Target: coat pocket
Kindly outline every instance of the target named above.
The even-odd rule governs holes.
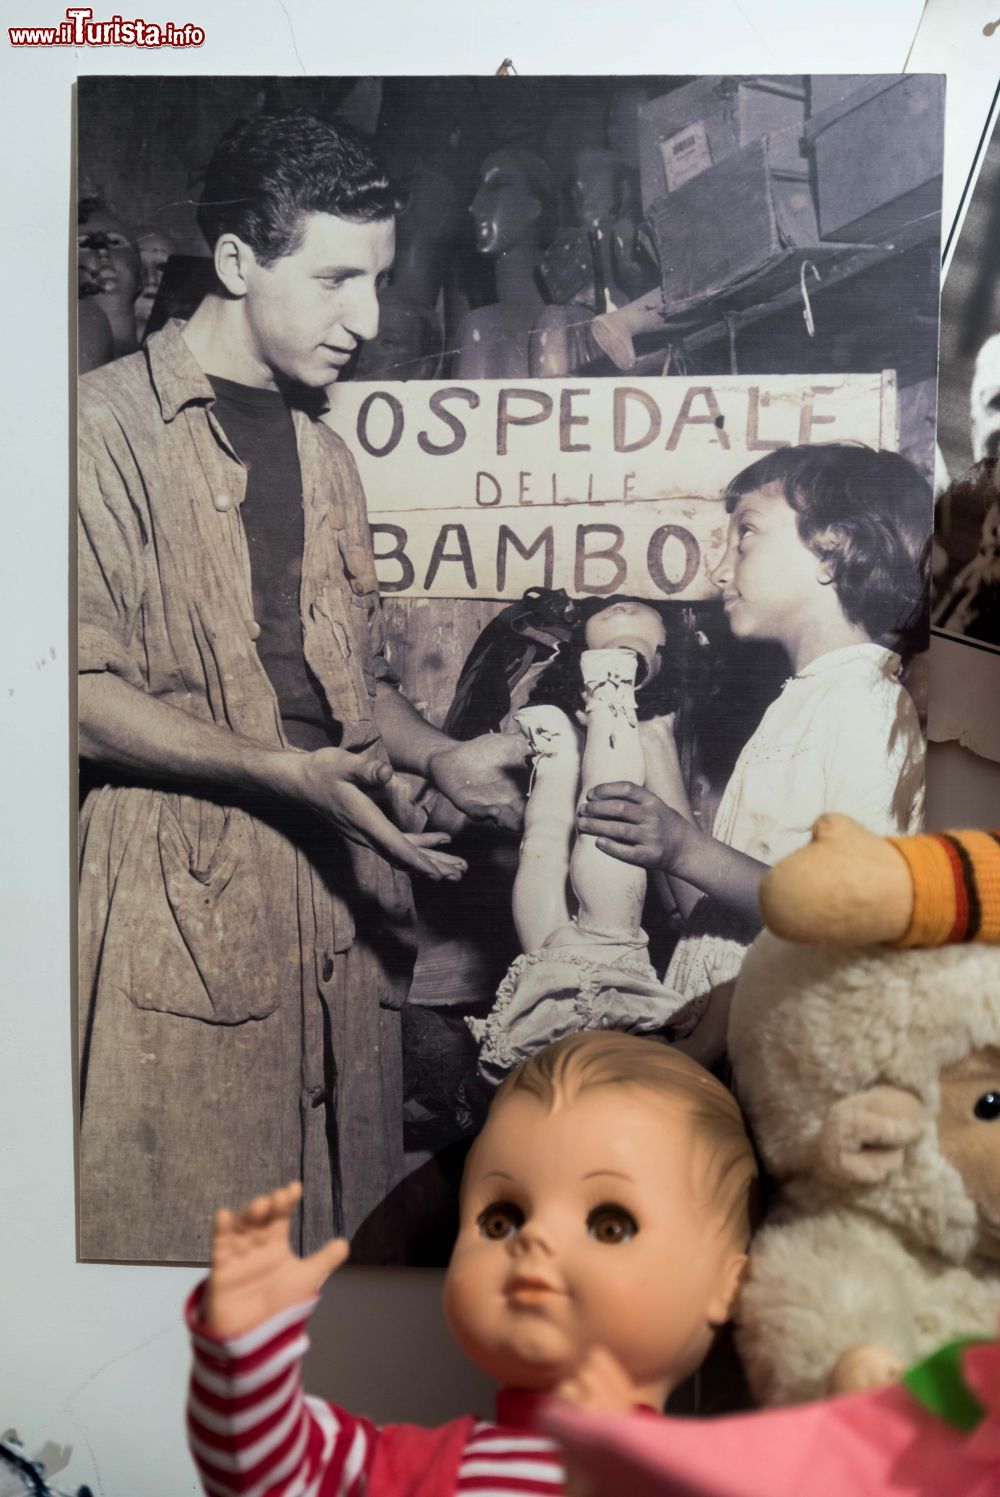
[[[235,1024],[269,1015],[280,1003],[280,977],[273,950],[271,920],[261,872],[257,827],[251,817],[241,809],[212,807],[222,821],[218,838],[204,866],[199,867],[190,840],[166,795],[152,793],[148,815],[137,824],[125,855],[112,902],[103,965],[119,975],[129,1000],[138,1007],[219,1024]],[[289,962],[285,977],[294,981],[295,965]]]

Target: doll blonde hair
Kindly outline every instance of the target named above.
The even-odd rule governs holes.
[[[682,1102],[695,1139],[708,1145],[707,1198],[720,1212],[722,1227],[743,1248],[748,1243],[755,1217],[758,1172],[754,1153],[739,1106],[731,1093],[705,1068],[681,1052],[657,1040],[613,1031],[588,1031],[571,1035],[544,1047],[505,1078],[493,1100],[491,1110],[518,1091],[525,1091],[552,1109],[588,1089],[603,1086],[641,1087],[662,1099]]]

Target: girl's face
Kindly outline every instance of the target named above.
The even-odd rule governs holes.
[[[797,517],[777,482],[743,494],[731,515],[726,551],[710,575],[714,584],[721,589],[723,604],[731,631],[738,638],[776,641],[791,646],[813,622],[820,607],[828,604],[830,581],[825,565],[803,542],[797,529]]]
[[[645,664],[645,673],[641,675],[640,684],[645,685],[658,673],[662,658],[659,652],[666,640],[666,628],[661,614],[652,606],[628,599],[617,599],[588,619],[585,626],[584,639],[588,649],[622,647],[634,650]]]

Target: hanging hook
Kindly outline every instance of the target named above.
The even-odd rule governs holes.
[[[494,76],[518,76],[515,68],[512,59],[508,57],[503,59]]]
[[[803,317],[809,337],[815,337],[815,323],[810,299],[806,283],[806,273],[810,270],[818,283],[821,279],[819,271],[813,262],[805,259],[800,268],[800,290],[803,302]]]

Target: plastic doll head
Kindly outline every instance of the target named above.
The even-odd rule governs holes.
[[[597,225],[617,215],[621,205],[621,184],[624,173],[624,164],[610,150],[588,148],[577,152],[573,161],[573,169],[570,185],[574,208],[578,222],[585,226]]]
[[[634,650],[641,660],[636,682],[641,685],[651,681],[659,671],[662,659],[661,652],[666,640],[666,627],[661,613],[653,606],[636,599],[622,597],[610,599],[600,610],[591,613],[584,626],[584,639],[587,649],[622,647]]]
[[[738,1106],[723,1086],[693,1061],[658,1042],[614,1032],[577,1034],[547,1047],[512,1073],[498,1090],[484,1129],[470,1153],[463,1180],[459,1232],[445,1284],[444,1309],[455,1338],[473,1362],[505,1384],[547,1392],[576,1370],[589,1348],[604,1346],[623,1368],[638,1401],[660,1406],[673,1387],[702,1363],[718,1328],[728,1320],[746,1261],[751,1193],[757,1170]]]
[[[92,296],[119,300],[130,308],[139,290],[141,271],[139,254],[134,235],[123,223],[111,208],[96,199],[81,200],[78,216],[78,276],[80,297]]]
[[[540,675],[528,698],[531,705],[557,705],[571,717],[581,704],[580,656],[585,649],[621,645],[634,649],[641,659],[637,676],[637,708],[639,721],[676,711],[680,702],[680,678],[677,660],[683,642],[676,605],[670,603],[656,604],[636,597],[617,595],[580,599],[573,604],[573,637],[560,645]]]
[[[138,336],[142,336],[158,294],[166,266],[175,247],[169,235],[161,229],[153,227],[143,227],[138,230],[136,235],[141,263],[141,286],[135,302],[135,312]]]

